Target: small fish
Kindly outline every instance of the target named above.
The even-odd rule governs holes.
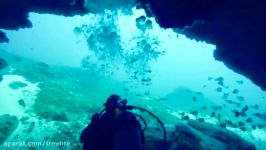
[[[238,123],[239,126],[245,126],[244,122],[240,121]]]
[[[256,129],[256,125],[252,125],[252,129],[256,130],[254,129]]]
[[[195,103],[197,100],[197,99],[194,95],[192,98]]]
[[[252,108],[258,110],[259,108],[258,104],[253,105],[255,106],[249,106]]]
[[[143,94],[147,95],[150,95],[150,92],[148,91]]]
[[[185,120],[189,120],[189,116],[187,115],[185,116],[183,116],[182,119]]]
[[[166,98],[159,98],[159,100],[166,101]]]
[[[203,95],[203,93],[201,92],[196,92],[197,95]]]
[[[227,103],[235,105],[238,107],[241,106],[241,103],[236,102],[231,100],[225,100]]]
[[[152,80],[149,78],[145,79],[143,79],[140,81],[146,82],[150,82]]]
[[[141,96],[139,95],[141,94],[136,94],[137,97]]]
[[[265,127],[266,125],[264,124],[265,125],[261,124],[259,124],[257,125],[259,129],[261,129]]]
[[[224,86],[224,82],[222,81],[218,81],[218,85],[223,86]]]
[[[194,110],[195,111],[191,111],[190,113],[196,116],[197,114],[198,116],[198,111]]]
[[[247,118],[246,121],[247,122],[249,123],[253,121],[252,118]]]
[[[235,82],[241,85],[245,82],[242,80],[238,80]]]
[[[212,80],[213,78],[212,77],[208,77],[208,81]]]
[[[222,77],[218,77],[214,80],[217,81],[224,81],[224,78]]]
[[[221,87],[217,87],[219,88],[216,88],[217,93],[218,92],[222,92],[222,88]]]
[[[236,96],[236,98],[240,101],[244,101],[245,100],[243,96]]]
[[[226,128],[226,123],[221,123],[218,125],[222,128]]]
[[[246,127],[244,126],[242,126],[238,128],[241,129],[239,130],[246,131]]]
[[[246,112],[249,108],[246,104],[242,109],[242,112]]]
[[[200,122],[205,122],[205,119],[203,118],[198,118],[197,120]]]
[[[241,111],[240,114],[240,116],[245,117],[247,116],[246,112]]]
[[[231,92],[234,94],[238,94],[239,92],[239,90],[237,89],[235,89]]]
[[[231,100],[225,100],[226,102],[230,104],[234,104],[235,103]]]
[[[234,116],[238,118],[240,116],[240,112],[236,110],[232,110],[232,112],[236,115]]]
[[[211,114],[211,118],[215,117],[215,112],[212,112]]]
[[[252,115],[259,117],[261,117],[261,113],[255,113]]]
[[[221,119],[221,115],[220,112],[217,116],[217,119],[220,123]]]
[[[235,124],[230,120],[226,120],[226,124],[231,127],[233,128],[237,128],[237,125]]]
[[[228,93],[224,93],[222,97],[224,99],[228,99],[229,95]]]
[[[185,114],[185,112],[180,112],[179,114],[182,116],[186,115]]]
[[[220,106],[212,106],[212,109],[215,111],[222,110],[222,107]]]
[[[205,110],[208,108],[205,106],[203,106],[202,109]]]
[[[146,70],[145,72],[149,73],[153,72],[151,70]]]

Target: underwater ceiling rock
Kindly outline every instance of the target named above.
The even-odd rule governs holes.
[[[0,118],[0,145],[7,139],[18,126],[18,124],[19,122],[17,117],[15,116],[11,116],[8,114],[4,114],[6,115],[1,115]]]
[[[224,62],[226,66],[238,73],[242,74],[251,79],[256,84],[260,86],[264,90],[266,90],[266,72],[265,68],[266,64],[266,45],[264,41],[266,33],[265,24],[266,26],[266,1],[260,0],[180,0],[156,0],[158,1],[150,0],[139,0],[141,5],[146,11],[149,14],[153,14],[156,18],[161,27],[168,28],[174,28],[177,32],[185,34],[187,37],[198,40],[204,41],[216,45],[216,50],[213,56],[218,60]]]
[[[83,15],[87,13],[88,13],[88,11],[84,6],[84,1],[86,0],[22,0],[1,0],[0,3],[0,28],[10,30],[16,30],[20,28],[28,28],[33,27],[31,23],[28,19],[28,13],[30,12],[43,13],[47,13],[66,16]],[[1,30],[0,32],[0,43],[3,42],[8,42],[8,40]]]
[[[9,39],[7,38],[5,33],[1,31],[0,32],[0,43],[7,42],[9,42]]]

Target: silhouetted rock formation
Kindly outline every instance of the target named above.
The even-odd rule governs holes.
[[[266,34],[266,27],[265,29],[266,21],[266,1],[260,0],[183,0],[138,0],[142,2],[142,7],[145,8],[148,14],[154,14],[161,27],[168,28],[176,28],[177,31],[186,35],[187,37],[208,42],[217,46],[214,56],[218,60],[222,61],[230,68],[239,73],[244,75],[252,80],[255,84],[259,85],[262,89],[266,90],[266,70],[264,69],[266,65],[266,45],[264,41],[264,37]]]
[[[84,6],[84,0],[22,0],[1,0],[0,3],[0,28],[5,29],[11,30],[15,30],[21,28],[28,28],[33,27],[31,23],[28,19],[28,12],[47,13],[67,16],[82,15],[83,15],[89,12],[88,11]],[[0,42],[8,42],[8,40],[6,36],[0,30]]]

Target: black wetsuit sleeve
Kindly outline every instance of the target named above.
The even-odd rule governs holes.
[[[99,121],[99,119],[97,118],[93,118],[92,116],[92,120],[91,122],[82,132],[80,137],[80,141],[83,145],[83,149],[85,150],[86,149],[91,149],[92,146],[93,148],[94,143],[97,138],[97,133],[96,133],[98,129]],[[97,115],[96,113],[95,115]]]

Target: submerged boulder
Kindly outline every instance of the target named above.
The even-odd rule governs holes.
[[[188,126],[185,124],[180,122],[176,124],[175,123],[175,128],[174,132],[171,133],[171,139],[168,140],[171,140],[173,144],[172,145],[170,149],[171,150],[179,150],[183,149],[190,150],[198,150],[203,149],[202,145],[200,143],[202,140],[202,138],[194,131]]]
[[[17,117],[15,116],[11,116],[8,114],[4,114],[6,115],[1,115],[0,118],[0,145],[8,138],[17,127],[19,122]]]
[[[255,145],[245,140],[238,135],[226,129],[220,127],[216,125],[204,122],[200,122],[197,120],[191,120],[187,121],[180,121],[173,125],[166,125],[167,135],[167,142],[164,142],[164,144],[159,145],[165,147],[159,149],[172,150],[206,150],[204,149],[213,150],[254,150],[256,149]],[[150,129],[145,132],[147,149],[154,149],[155,146],[158,150],[158,146],[157,144],[162,138],[161,132],[157,129],[159,128]],[[152,136],[146,136],[148,135],[154,135]]]
[[[256,149],[255,145],[245,140],[235,133],[228,130],[212,124],[204,122],[202,123],[199,122],[194,120],[189,120],[188,123],[189,126],[202,133],[205,135],[206,135],[220,141],[226,145],[227,147],[227,149],[233,149],[250,150],[254,150]]]

